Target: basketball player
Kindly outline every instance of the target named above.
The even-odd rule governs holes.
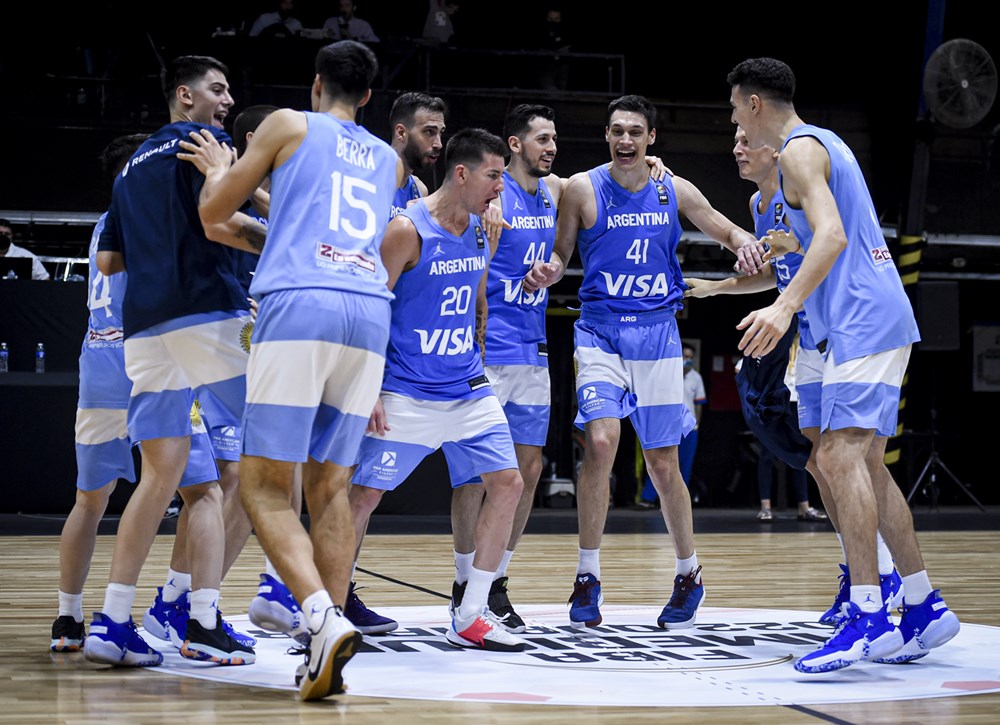
[[[132,383],[128,417],[129,438],[142,443],[142,476],[119,525],[104,606],[95,616],[83,648],[88,660],[127,666],[158,665],[163,657],[140,638],[130,616],[138,577],[164,512],[177,489],[189,457],[192,429],[190,412],[197,392],[206,391],[217,397],[234,420],[242,414],[247,356],[240,346],[239,331],[249,321],[248,304],[237,280],[231,254],[222,244],[210,243],[197,216],[197,202],[204,178],[193,166],[178,159],[179,141],[195,130],[228,139],[221,127],[233,103],[223,63],[208,56],[181,56],[164,70],[164,89],[170,112],[170,122],[152,135],[134,155],[116,183],[97,254],[98,267],[105,276],[127,269],[130,278],[123,297],[123,322],[126,371]],[[192,581],[190,616],[181,655],[223,664],[248,664],[254,662],[254,651],[233,639],[222,625],[218,604],[225,545],[221,490],[217,482],[180,489],[189,513],[187,542]],[[262,239],[263,227],[239,212],[222,220],[213,235],[228,245],[253,250],[246,238]]]
[[[359,546],[371,515],[385,491],[396,489],[430,452],[443,448],[453,487],[481,477],[488,496],[477,518],[474,562],[461,602],[452,601],[452,625],[446,636],[456,646],[501,651],[523,651],[525,643],[501,627],[487,607],[489,591],[511,532],[515,509],[523,487],[508,423],[483,371],[481,356],[486,322],[486,270],[495,242],[489,241],[479,217],[503,188],[503,141],[482,129],[464,129],[450,139],[445,149],[445,179],[440,189],[403,210],[388,227],[382,250],[394,296],[392,325],[381,394],[361,448],[350,497]]]
[[[270,174],[269,240],[254,274],[250,292],[259,303],[249,362],[241,463],[241,496],[263,550],[301,607],[312,636],[299,682],[301,699],[314,700],[343,691],[343,668],[358,649],[363,636],[342,613],[349,586],[355,540],[347,494],[358,446],[378,395],[389,328],[389,293],[379,251],[395,191],[404,181],[403,163],[388,145],[354,122],[358,109],[369,101],[378,66],[374,53],[360,42],[344,40],[322,47],[316,57],[316,75],[311,88],[312,112],[276,110],[261,123],[245,155],[229,167],[228,151],[205,132],[182,145],[207,176],[200,212],[207,229],[228,218]],[[295,463],[303,463],[302,485],[311,525],[307,533],[291,503]]]
[[[536,262],[525,278],[524,289],[530,293],[560,280],[579,240],[584,277],[580,287],[581,317],[575,324],[578,412],[576,424],[585,430],[586,448],[577,486],[580,552],[570,611],[570,625],[582,628],[601,624],[600,544],[608,509],[610,474],[620,438],[620,418],[629,417],[641,443],[648,471],[661,500],[664,519],[673,541],[676,560],[673,593],[656,621],[664,629],[691,627],[705,593],[694,543],[690,497],[679,470],[677,446],[682,436],[694,427],[694,420],[683,401],[682,350],[675,315],[682,305],[683,282],[675,251],[681,234],[680,214],[730,250],[757,240],[710,206],[699,190],[686,180],[676,176],[653,182],[643,161],[648,146],[656,140],[656,109],[646,98],[629,94],[609,103],[605,133],[612,162],[570,177],[562,194],[554,250],[549,262]]]
[[[804,305],[812,333],[824,353],[819,444],[815,459],[832,492],[850,574],[850,601],[845,604],[842,625],[822,647],[796,660],[797,671],[811,673],[840,669],[863,659],[893,662],[913,660],[950,640],[960,630],[959,620],[930,584],[913,527],[911,512],[884,463],[885,444],[896,428],[900,388],[913,343],[920,337],[910,303],[889,253],[863,175],[851,150],[833,131],[805,124],[794,109],[795,76],[786,63],[770,58],[752,58],[739,63],[726,78],[731,87],[732,122],[744,130],[751,148],[765,143],[779,151],[780,182],[788,224],[805,253],[798,273],[770,306],[750,313],[736,326],[745,332],[738,346],[746,355],[761,356],[770,352],[786,331],[794,314]],[[880,589],[876,537],[881,530],[902,577],[904,596],[901,625],[898,629],[885,610]]]

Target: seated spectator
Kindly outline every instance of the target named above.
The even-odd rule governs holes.
[[[425,22],[422,36],[423,40],[440,44],[446,44],[450,42],[455,32],[452,17],[458,10],[459,6],[458,0],[429,0],[429,8]]]
[[[28,258],[32,259],[32,280],[50,280],[50,275],[42,263],[35,254],[24,248],[13,244],[13,231],[10,222],[6,219],[0,218],[0,256]]]
[[[323,25],[323,30],[326,37],[332,40],[353,40],[361,42],[379,42],[379,38],[375,33],[370,23],[356,16],[356,3],[352,0],[339,0],[339,15],[328,18]]]
[[[249,33],[249,37],[289,37],[299,35],[303,29],[303,23],[293,16],[294,8],[294,0],[277,0],[275,11],[263,13],[254,21]]]

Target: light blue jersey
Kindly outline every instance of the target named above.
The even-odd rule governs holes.
[[[79,362],[81,383],[80,388],[80,406],[91,408],[127,408],[131,384],[124,372],[124,339],[122,317],[122,305],[127,279],[127,272],[106,276],[99,271],[96,261],[97,245],[107,217],[106,212],[100,216],[93,232],[89,248],[88,327],[82,344]]]
[[[489,249],[479,217],[470,214],[468,228],[460,238],[445,230],[430,216],[425,201],[421,200],[400,213],[412,221],[421,240],[420,258],[415,267],[402,273],[393,290],[392,314],[383,390],[423,400],[453,400],[477,398],[492,394],[484,373],[479,346],[475,340],[475,307],[477,291],[487,266]]]
[[[759,211],[760,192],[758,191],[752,198],[755,233],[759,240],[773,230],[791,231],[785,219],[785,205],[782,193],[779,188],[774,194],[768,206],[763,212]],[[770,260],[779,292],[783,292],[800,267],[804,256],[796,252],[792,252]],[[817,349],[812,338],[807,317],[804,310],[797,312],[799,328],[799,344],[804,349]]]
[[[524,277],[535,261],[549,259],[554,244],[556,209],[546,185],[540,179],[536,193],[532,194],[521,188],[506,170],[503,175],[504,189],[500,194],[503,217],[513,227],[502,231],[496,252],[489,265],[487,289],[488,312],[486,335],[486,365],[526,365],[547,366],[547,357],[545,317],[548,298],[546,288],[526,293],[522,287]]]
[[[421,198],[420,190],[415,177],[410,175],[403,187],[396,189],[393,199],[391,213],[392,219],[409,206],[411,202]]]
[[[649,181],[640,191],[633,193],[623,188],[613,179],[606,165],[588,171],[596,195],[597,217],[593,227],[580,230],[577,242],[583,264],[584,274],[579,293],[582,310],[600,313],[640,313],[667,310],[676,311],[682,307],[684,286],[676,250],[682,231],[678,215],[676,194],[671,180]]]
[[[329,114],[306,112],[308,130],[300,145],[288,160],[272,172],[268,238],[255,272],[250,290],[255,299],[279,290],[310,288],[331,289],[386,298],[392,298],[386,286],[387,275],[380,258],[380,247],[396,187],[397,156],[390,146],[353,122],[340,121]]]
[[[791,131],[784,145],[798,137],[813,137],[826,148],[830,161],[829,186],[836,201],[847,239],[847,246],[838,257],[828,275],[805,301],[804,305],[815,341],[826,340],[836,353],[836,361],[840,363],[914,343],[920,339],[912,308],[890,254],[865,181],[857,160],[845,142],[830,130],[802,124]],[[803,247],[807,252],[814,236],[804,212],[786,204],[786,219]]]

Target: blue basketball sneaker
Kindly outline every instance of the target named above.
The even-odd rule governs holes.
[[[840,588],[833,604],[821,617],[819,623],[837,626],[842,618],[842,607],[850,598],[851,579],[848,567],[843,564],[839,564],[842,571],[840,578]],[[897,570],[893,569],[890,575],[880,575],[880,587],[887,612],[891,614],[902,602],[903,598],[902,579]]]
[[[661,612],[656,624],[665,629],[680,629],[690,627],[695,621],[697,609],[703,601],[705,592],[703,582],[698,578],[703,567],[699,566],[686,575],[679,575],[675,577],[672,596]]]
[[[603,602],[600,582],[592,573],[577,574],[573,592],[568,601],[570,608],[569,616],[571,626],[575,628],[595,627],[601,624],[602,618],[599,607]]]
[[[135,667],[156,666],[162,663],[163,657],[160,653],[148,646],[139,634],[131,617],[126,623],[116,623],[101,612],[95,612],[83,647],[84,655],[90,661],[118,666],[130,666]]]
[[[842,615],[842,608],[850,599],[850,575],[848,567],[844,564],[840,564],[841,571],[839,589],[832,606],[820,617],[819,623],[835,626],[840,622]]]
[[[900,664],[925,657],[931,649],[941,646],[956,636],[960,628],[960,623],[956,615],[948,609],[941,596],[939,590],[934,590],[918,605],[903,605],[901,609],[902,615],[899,627],[904,639],[902,647],[889,656],[873,658],[875,662],[890,664]]]
[[[398,622],[390,618],[381,615],[368,608],[360,599],[356,592],[356,583],[351,581],[343,613],[361,634],[385,634],[398,628]]]
[[[889,575],[880,575],[880,586],[883,599],[887,611],[890,615],[894,611],[902,604],[904,593],[902,585],[902,579],[895,567]]]
[[[144,630],[155,638],[166,641],[171,641],[167,629],[168,624],[171,616],[177,617],[175,610],[180,600],[186,603],[187,597],[186,591],[177,601],[167,602],[163,600],[162,595],[163,587],[157,587],[157,594],[151,606],[143,613],[142,624]]]
[[[849,666],[863,659],[874,659],[884,657],[898,651],[903,643],[903,634],[896,628],[883,607],[872,613],[864,612],[849,600],[844,606],[844,616],[840,628],[817,650],[800,658],[795,662],[794,667],[798,672],[814,674],[838,670]]]
[[[251,601],[248,611],[250,621],[256,626],[267,631],[284,633],[302,643],[309,642],[309,631],[300,607],[286,585],[264,572],[261,576],[257,594]]]

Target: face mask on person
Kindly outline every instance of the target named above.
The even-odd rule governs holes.
[[[689,370],[693,369],[694,365],[694,359],[684,359],[683,366],[684,370]]]
[[[0,234],[0,250],[4,255],[8,251],[12,243],[11,235],[5,232]]]

